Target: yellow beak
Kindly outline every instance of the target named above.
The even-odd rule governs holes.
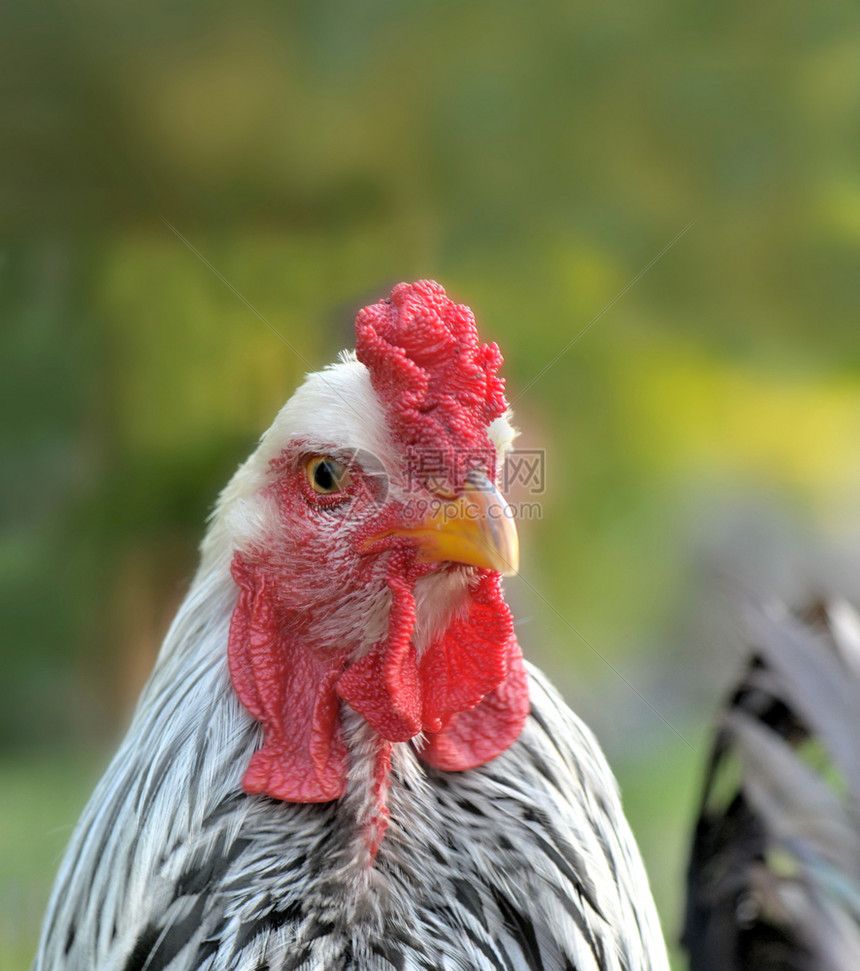
[[[400,535],[409,537],[417,544],[419,560],[435,562],[450,561],[494,570],[506,576],[514,575],[518,571],[519,553],[518,539],[513,510],[495,486],[481,473],[472,472],[468,476],[462,497],[452,499],[440,499],[438,509],[420,523],[388,531],[385,536]]]

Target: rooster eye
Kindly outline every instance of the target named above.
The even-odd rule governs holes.
[[[328,456],[313,456],[306,464],[307,479],[314,491],[322,495],[329,495],[343,491],[350,485],[351,479],[349,472],[344,464]]]

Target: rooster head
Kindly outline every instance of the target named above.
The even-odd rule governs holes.
[[[241,702],[264,727],[263,746],[253,755],[243,780],[244,789],[292,802],[324,802],[344,795],[350,764],[350,747],[341,716],[344,703],[365,719],[383,745],[413,741],[421,760],[439,769],[463,770],[488,762],[516,740],[528,712],[526,674],[500,587],[500,575],[517,569],[517,541],[511,511],[493,483],[514,434],[507,419],[498,347],[479,343],[472,311],[451,301],[437,283],[422,281],[395,286],[388,298],[359,312],[356,322],[356,353],[305,380],[223,493],[203,555],[228,557],[238,593],[229,633],[229,672]]]

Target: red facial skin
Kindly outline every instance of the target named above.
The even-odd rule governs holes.
[[[353,470],[351,494],[335,504],[305,488],[303,468],[286,472],[274,487],[283,531],[264,549],[235,553],[231,571],[241,591],[230,627],[229,654],[231,677],[243,704],[266,728],[264,745],[252,759],[242,784],[248,792],[263,792],[285,801],[317,802],[342,796],[349,764],[340,721],[340,698],[361,714],[382,738],[395,743],[427,734],[419,757],[440,769],[461,770],[489,761],[516,739],[528,710],[525,676],[508,609],[501,597],[497,572],[462,567],[474,575],[465,616],[454,619],[442,637],[432,643],[419,659],[412,637],[415,621],[414,581],[440,566],[416,561],[409,537],[391,537],[376,544],[374,553],[365,553],[366,539],[405,519],[395,500],[363,518],[348,516],[346,510],[361,492],[362,472]],[[388,586],[391,599],[387,636],[355,659],[355,645],[337,637],[341,618],[371,590]],[[326,556],[326,545],[343,546],[340,555]]]
[[[369,840],[372,859],[382,838],[388,813],[385,803],[391,744],[424,735],[416,750],[425,763],[447,771],[467,770],[493,759],[517,739],[529,711],[526,675],[508,608],[502,599],[498,572],[418,561],[414,539],[400,533],[369,545],[368,539],[408,524],[402,491],[379,501],[375,480],[354,464],[348,489],[331,497],[317,494],[304,473],[308,447],[295,441],[274,465],[271,490],[280,520],[263,545],[235,552],[231,571],[240,591],[230,628],[229,661],[232,680],[241,702],[265,727],[264,745],[253,757],[243,780],[244,790],[294,802],[322,802],[344,795],[350,755],[341,722],[341,704],[346,703],[366,720],[380,739],[375,780],[379,816]],[[362,310],[357,321],[358,348],[403,454],[432,446],[451,454],[462,447],[495,454],[486,432],[487,424],[504,411],[503,385],[494,373],[501,359],[495,346],[478,345],[471,312],[450,302],[436,283],[395,287],[390,300]],[[420,656],[412,639],[416,617],[414,590],[417,579],[437,569],[464,569],[471,576],[465,608]],[[389,606],[386,635],[361,652],[360,635],[386,595]],[[457,492],[462,488],[465,471],[452,466],[448,477]]]

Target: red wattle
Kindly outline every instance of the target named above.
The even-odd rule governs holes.
[[[508,645],[513,636],[513,626],[510,613],[501,595],[499,575],[488,571],[482,571],[477,587],[470,595],[469,611],[464,618],[453,621],[440,640],[428,648],[421,660],[422,718],[424,729],[440,731],[457,712],[473,708],[506,677],[508,670]]]
[[[228,653],[231,678],[242,703],[264,726],[264,744],[251,760],[242,782],[245,790],[292,802],[320,802],[339,798],[344,794],[348,769],[348,756],[338,709],[342,698],[388,742],[404,742],[424,731],[426,740],[417,753],[426,763],[450,772],[472,768],[496,757],[517,739],[529,711],[527,678],[508,608],[501,596],[498,574],[487,571],[481,575],[465,617],[454,621],[440,641],[430,646],[419,663],[411,637],[415,621],[415,601],[398,556],[394,558],[390,580],[392,599],[388,637],[357,662],[347,663],[342,655],[321,660],[309,646],[294,642],[278,612],[272,580],[263,567],[251,565],[236,553],[231,570],[241,592],[231,621]]]
[[[366,656],[351,664],[337,682],[336,691],[352,708],[360,713],[382,737],[390,741],[406,741],[421,732],[421,689],[416,652],[411,640],[415,622],[415,603],[411,587],[403,575],[402,557],[394,553],[389,583],[392,593],[388,636],[385,641],[374,646]]]
[[[527,676],[521,652],[515,640],[510,640],[507,645],[508,671],[503,681],[482,699],[476,707],[455,714],[446,728],[438,733],[427,733],[425,746],[418,751],[422,760],[436,768],[449,771],[463,771],[489,762],[513,744],[519,736],[530,711]]]
[[[289,802],[322,802],[339,798],[345,791],[348,760],[339,714],[339,703],[332,687],[342,670],[342,659],[324,662],[288,637],[278,616],[273,589],[275,581],[259,568],[250,566],[236,553],[231,570],[241,592],[231,620],[228,649],[230,674],[239,698],[250,713],[264,725],[264,746],[254,754],[242,781],[246,792],[264,793]]]

